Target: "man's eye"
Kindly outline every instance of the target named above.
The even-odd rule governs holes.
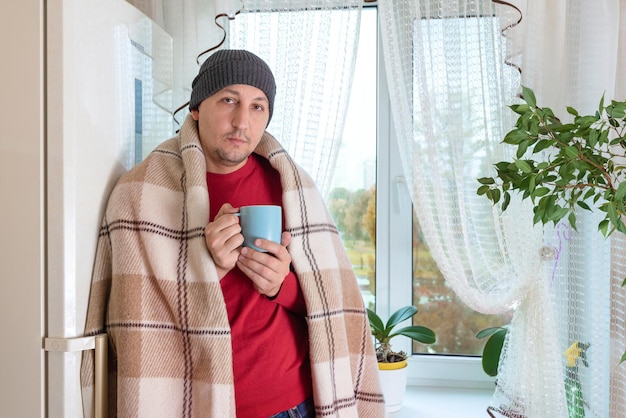
[[[225,103],[234,103],[235,101],[234,99],[230,98],[225,98],[223,99]]]

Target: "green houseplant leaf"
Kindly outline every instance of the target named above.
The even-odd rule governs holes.
[[[483,348],[482,359],[482,368],[485,373],[490,376],[497,376],[499,364],[501,354],[508,330],[508,326],[504,326],[502,327],[495,327],[483,329],[477,333],[476,338],[482,339],[484,338],[488,338]]]
[[[403,328],[392,334],[392,337],[398,335],[403,335],[408,337],[416,341],[426,344],[430,344],[435,343],[436,339],[435,333],[429,328],[422,326],[412,326]]]

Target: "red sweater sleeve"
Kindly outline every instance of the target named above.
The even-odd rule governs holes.
[[[300,286],[294,272],[290,271],[286,277],[277,295],[273,298],[271,300],[289,310],[303,316],[306,316],[306,307]]]

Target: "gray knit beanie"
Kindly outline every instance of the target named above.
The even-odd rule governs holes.
[[[192,83],[192,91],[189,106],[189,110],[197,110],[202,101],[227,86],[237,84],[243,84],[253,86],[263,91],[269,102],[269,120],[271,120],[276,89],[275,79],[269,66],[260,58],[251,52],[243,50],[219,50],[206,59]]]

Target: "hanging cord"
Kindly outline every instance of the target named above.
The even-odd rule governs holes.
[[[222,38],[220,42],[214,46],[200,53],[196,58],[196,63],[200,66],[200,58],[204,55],[209,53],[221,47],[224,43],[227,37],[227,33],[225,28],[218,20],[219,18],[226,17],[230,20],[234,20],[236,15],[238,15],[242,10],[237,10],[234,14],[230,15],[226,13],[221,13],[215,16],[214,20],[216,25],[222,30],[223,34]],[[176,118],[176,114],[187,107],[189,105],[189,101],[188,101],[182,105],[175,110],[172,114],[173,119],[178,126],[181,127],[181,122]],[[178,133],[179,129],[175,132]]]
[[[507,32],[508,31],[521,23],[524,17],[524,16],[520,8],[517,7],[513,2],[505,0],[492,0],[492,3],[498,4],[509,7],[515,10],[519,15],[518,19],[516,21],[509,24],[506,27],[502,28],[500,32],[503,38],[508,39]],[[514,63],[512,57],[506,56],[504,61],[505,65],[507,65],[517,70],[520,75],[522,74],[522,68],[518,65]],[[522,95],[520,90],[517,95],[519,98],[523,99]]]

